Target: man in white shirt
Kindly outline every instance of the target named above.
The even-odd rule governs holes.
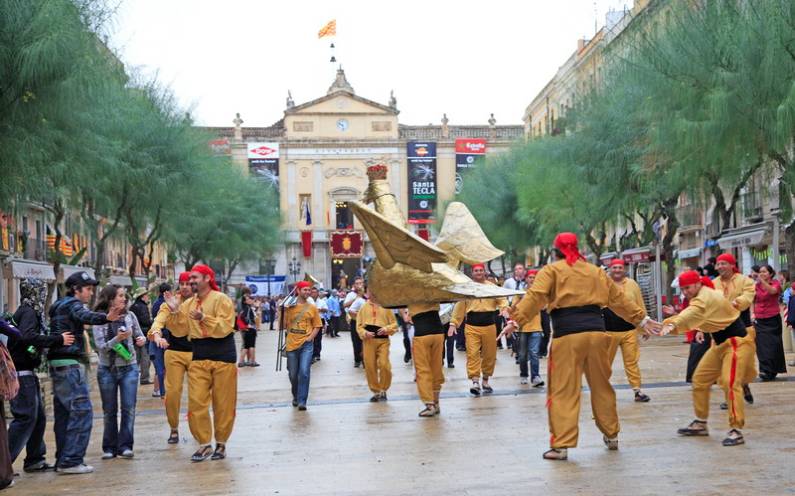
[[[513,276],[505,280],[503,287],[508,289],[521,291],[526,289],[527,286],[525,280],[526,273],[525,266],[521,263],[515,263],[513,270]],[[506,345],[512,348],[517,357],[516,362],[518,365],[518,351],[515,347],[516,340],[514,340],[513,336],[506,338]],[[513,297],[508,297],[509,304],[512,304]],[[502,341],[498,342],[498,347],[502,350]]]
[[[362,343],[361,339],[356,331],[356,315],[365,301],[364,296],[364,280],[360,277],[355,277],[351,291],[347,294],[343,303],[343,308],[348,316],[350,322],[351,336],[354,358],[354,367],[359,368],[362,363]]]
[[[325,329],[328,324],[328,309],[327,300],[324,292],[322,292],[315,287],[312,287],[309,301],[315,305],[321,317],[323,324],[323,328],[315,336],[313,344],[313,354],[312,363],[318,362],[321,358],[320,356],[322,348],[322,340]]]

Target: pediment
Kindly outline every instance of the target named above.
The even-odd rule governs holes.
[[[343,113],[348,114],[369,114],[396,115],[400,112],[397,109],[366,99],[345,91],[337,91],[331,94],[285,110],[285,115],[339,114]]]

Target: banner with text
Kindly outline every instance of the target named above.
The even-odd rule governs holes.
[[[482,138],[459,138],[455,140],[456,164],[455,189],[456,194],[460,193],[463,186],[463,179],[467,169],[479,166],[485,161],[486,147],[486,140]]]
[[[436,142],[409,141],[407,145],[408,179],[408,224],[430,224],[434,223],[433,214],[436,207],[436,185]]]
[[[272,295],[279,295],[284,293],[286,276],[282,275],[260,275],[256,276],[245,276],[245,284],[251,291],[251,295],[257,297]]]
[[[249,171],[252,176],[268,184],[272,184],[277,190],[279,186],[279,143],[270,142],[266,143],[258,142],[260,143],[247,143],[247,155],[249,162]]]

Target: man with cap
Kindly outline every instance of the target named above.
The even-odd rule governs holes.
[[[756,292],[754,280],[741,274],[738,268],[735,257],[730,253],[723,253],[717,257],[715,267],[720,276],[712,280],[716,291],[722,292],[724,296],[739,312],[746,329],[746,339],[755,355],[756,351],[756,334],[751,317],[751,310]],[[747,367],[741,375],[740,381],[743,385],[743,394],[746,402],[753,405],[754,399],[748,384],[753,381],[757,374],[756,361],[752,359],[747,362]],[[728,407],[728,403],[724,402],[721,406],[722,410]]]
[[[729,422],[731,429],[723,442],[723,446],[734,446],[744,444],[744,439],[740,430],[744,425],[744,402],[742,396],[741,374],[747,365],[748,361],[753,359],[753,351],[747,339],[746,327],[738,309],[718,291],[704,286],[697,271],[688,271],[681,274],[678,279],[680,289],[689,302],[688,306],[677,315],[665,319],[659,331],[661,335],[695,329],[711,334],[714,344],[704,355],[698,365],[692,379],[692,392],[696,418],[686,427],[678,430],[679,434],[685,436],[708,436],[707,420],[709,413],[710,387],[718,380],[728,399]]]
[[[285,347],[287,355],[287,364],[292,394],[292,405],[301,411],[305,411],[309,390],[310,374],[313,352],[313,340],[322,327],[322,321],[317,307],[309,301],[312,287],[311,283],[307,281],[301,281],[296,284],[296,295],[295,304],[284,308],[284,322],[287,332]],[[351,333],[356,333],[356,329],[352,329]]]
[[[619,424],[614,390],[610,382],[611,368],[608,353],[612,338],[606,333],[602,310],[607,306],[623,319],[650,332],[655,323],[599,268],[586,262],[579,251],[577,237],[572,233],[561,233],[555,238],[553,251],[557,260],[541,269],[532,285],[519,303],[504,331],[509,334],[533,319],[546,304],[549,310],[554,330],[548,362],[547,383],[547,405],[551,435],[550,448],[542,457],[552,460],[567,460],[567,448],[577,447],[582,374],[589,383],[593,415],[597,426],[603,434],[603,440],[609,451],[618,449]]]
[[[190,283],[194,295],[179,305],[180,318],[187,321],[192,348],[192,361],[188,370],[188,422],[191,433],[201,446],[190,459],[194,462],[200,462],[210,458],[218,460],[226,458],[226,443],[231,434],[234,425],[237,397],[237,355],[234,337],[235,308],[231,299],[220,291],[215,279],[215,272],[207,265],[195,264],[190,273]],[[214,434],[217,446],[213,452],[211,442]],[[212,403],[213,417],[211,420],[209,410]]]
[[[493,374],[496,362],[496,342],[497,336],[496,321],[499,312],[505,312],[509,305],[505,298],[480,299],[464,300],[457,302],[454,308],[448,330],[448,335],[455,335],[459,326],[465,322],[464,332],[466,337],[467,374],[472,383],[470,389],[472,395],[477,396],[481,395],[481,376],[482,378],[482,393],[492,393],[493,389],[489,383],[489,379]],[[475,282],[483,284],[493,284],[486,280],[486,270],[484,264],[474,264],[472,268],[472,278]]]
[[[53,390],[54,427],[56,444],[56,468],[60,474],[83,474],[93,472],[93,467],[84,464],[84,458],[89,441],[93,419],[93,410],[89,395],[88,381],[82,364],[86,359],[86,345],[84,334],[84,325],[97,325],[118,320],[126,310],[122,307],[111,307],[107,314],[89,311],[85,306],[91,301],[97,281],[82,270],[69,276],[65,282],[67,290],[66,296],[55,302],[49,309],[51,335],[74,335],[74,342],[50,348],[48,354],[49,367]]]
[[[611,367],[620,346],[625,371],[628,381],[634,392],[635,402],[647,402],[651,399],[641,391],[641,375],[639,365],[640,351],[638,341],[638,328],[620,317],[608,307],[603,310],[606,330],[612,339],[609,351],[609,359]],[[637,282],[626,276],[625,262],[620,259],[615,259],[610,262],[609,269],[611,279],[624,291],[625,295],[645,312],[646,310],[641,290]]]
[[[181,272],[178,279],[179,289],[176,298],[169,290],[164,293],[165,304],[160,306],[148,336],[159,348],[166,350],[164,354],[165,370],[165,405],[167,420],[171,429],[167,444],[176,444],[180,441],[178,432],[183,383],[193,359],[192,346],[189,336],[190,330],[188,317],[179,313],[180,304],[194,296],[190,281],[190,272]]]

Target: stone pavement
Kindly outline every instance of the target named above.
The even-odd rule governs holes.
[[[753,384],[756,404],[747,408],[746,445],[727,449],[719,444],[727,428],[726,414],[717,408],[721,394],[713,394],[710,437],[678,439],[675,431],[693,418],[689,386],[683,382],[687,350],[678,337],[659,338],[643,344],[641,361],[645,390],[652,398],[649,404],[635,404],[617,356],[614,371],[622,429],[619,452],[607,452],[591,417],[588,393],[583,394],[579,448],[569,450],[569,462],[547,462],[540,457],[549,444],[544,390],[519,385],[518,369],[508,351],[499,351],[492,397],[470,398],[463,352],[456,352],[456,369],[445,369],[447,378],[442,397],[442,416],[422,420],[411,367],[402,363],[402,343],[397,335],[392,341],[393,385],[386,403],[371,404],[362,369],[353,369],[349,334],[336,339],[324,338],[323,360],[313,367],[308,412],[299,412],[291,407],[287,372],[274,373],[276,333],[261,332],[258,341],[260,367],[240,370],[238,415],[226,460],[191,464],[188,459],[196,447],[185,422],[181,424],[182,443],[167,446],[168,429],[160,400],[151,398],[151,386],[140,387],[134,460],[101,461],[102,408],[94,387],[95,422],[86,462],[95,466],[95,473],[82,476],[59,476],[54,473],[19,476],[13,495],[190,495],[403,495],[488,495],[537,494],[630,495],[795,494],[795,383],[788,375],[773,383]],[[50,421],[47,434],[50,461],[55,449]]]

